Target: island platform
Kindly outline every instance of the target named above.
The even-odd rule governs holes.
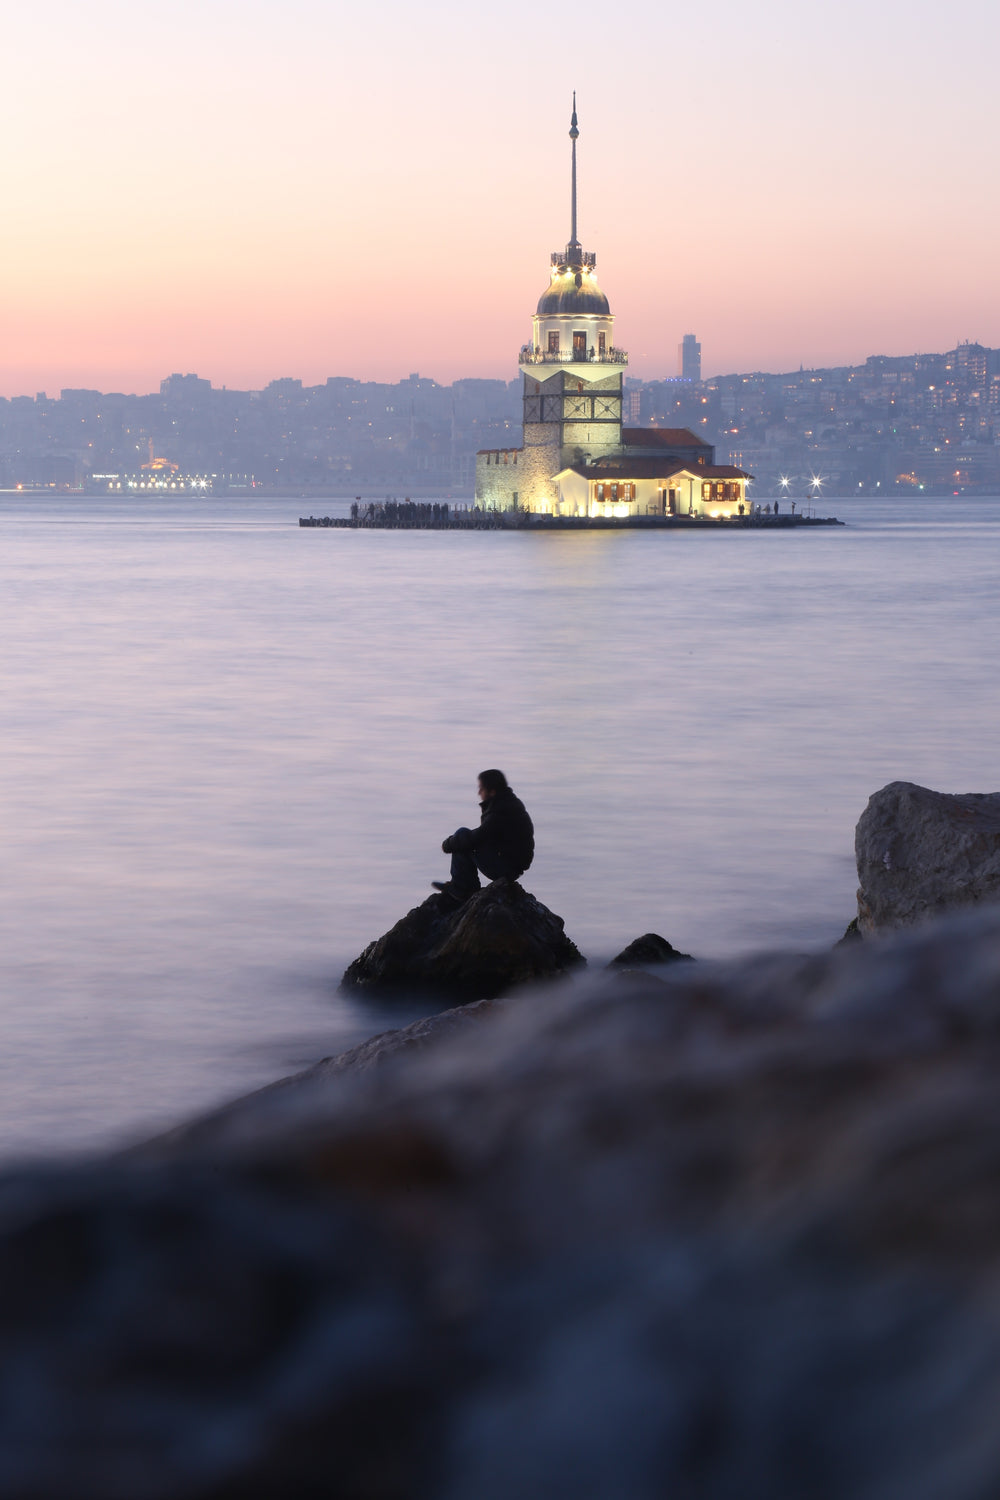
[[[299,527],[350,529],[444,530],[515,530],[542,533],[595,530],[689,531],[695,529],[722,531],[788,530],[801,528],[839,526],[845,524],[835,517],[822,517],[794,512],[780,514],[752,513],[714,518],[701,515],[593,516],[566,516],[515,509],[498,510],[455,504],[389,501],[352,506],[350,516],[300,517]]]

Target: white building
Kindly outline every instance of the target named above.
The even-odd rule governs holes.
[[[738,468],[714,465],[714,450],[686,429],[622,428],[622,381],[628,355],[613,343],[614,316],[597,280],[595,255],[583,249],[577,235],[576,143],[579,133],[574,98],[570,135],[572,143],[571,237],[564,251],[552,254],[549,286],[540,299],[533,320],[532,341],[521,349],[519,364],[523,379],[523,447],[483,451],[476,456],[476,503],[486,508],[589,517],[621,517],[671,514],[720,517],[742,513],[748,475]]]

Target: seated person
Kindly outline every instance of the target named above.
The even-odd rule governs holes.
[[[511,789],[502,770],[490,769],[481,773],[478,779],[478,794],[481,805],[481,820],[478,829],[461,828],[443,841],[442,850],[452,856],[450,882],[431,882],[444,895],[457,903],[463,902],[480,888],[480,872],[490,880],[504,877],[516,880],[531,865],[534,851],[533,825],[524,805]]]

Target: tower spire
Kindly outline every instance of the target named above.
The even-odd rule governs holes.
[[[576,94],[573,90],[573,104],[570,129],[569,133],[572,144],[571,208],[571,232],[570,247],[575,249],[580,247],[577,235],[577,148],[576,144],[579,134],[576,107]]]

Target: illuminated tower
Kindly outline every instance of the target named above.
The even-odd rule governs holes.
[[[613,346],[613,316],[595,275],[596,255],[583,249],[577,235],[577,141],[579,134],[574,92],[570,134],[572,145],[571,192],[571,235],[564,251],[551,255],[550,281],[533,318],[532,342],[521,349],[519,367],[523,375],[523,448],[520,458],[519,482],[522,505],[533,510],[554,510],[557,504],[557,488],[552,477],[572,463],[583,463],[620,450],[622,438],[622,378],[628,355]]]

